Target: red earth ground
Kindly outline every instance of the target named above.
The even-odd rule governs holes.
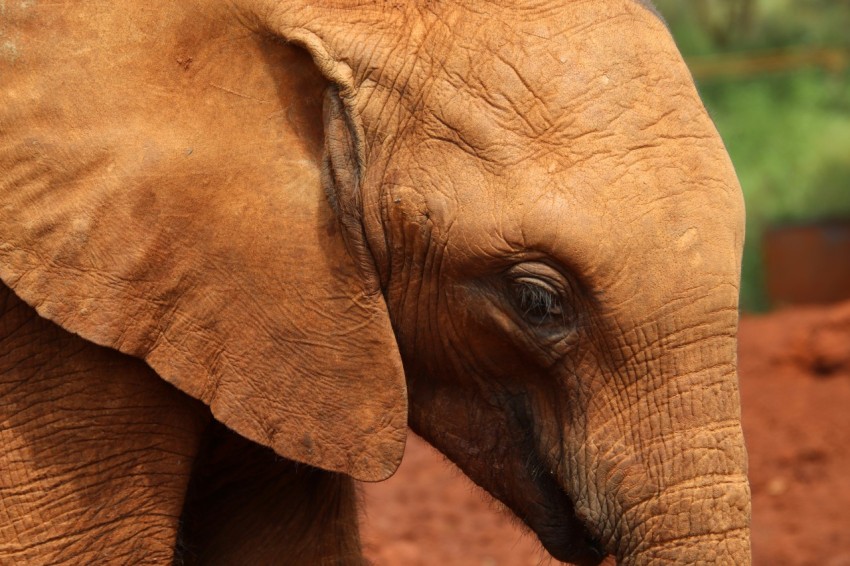
[[[754,562],[757,566],[811,565],[822,566],[850,566],[850,360],[850,302],[829,308],[794,308],[762,317],[745,317],[740,326],[739,355],[744,427],[749,453],[753,508],[752,538]],[[364,486],[366,504],[362,530],[366,554],[376,566],[533,566],[557,563],[544,553],[532,535],[528,534],[505,512],[420,439],[411,436],[403,464],[396,475],[388,481]]]

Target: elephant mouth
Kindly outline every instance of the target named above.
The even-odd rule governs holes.
[[[524,432],[524,439],[519,443],[517,453],[524,454],[523,458],[514,460],[513,476],[517,490],[508,489],[503,492],[507,497],[501,498],[536,535],[544,548],[555,559],[580,566],[596,566],[604,560],[607,554],[602,543],[594,536],[578,515],[572,498],[559,481],[557,473],[550,472],[550,467],[536,448],[538,443],[527,402],[516,403],[518,398],[512,398],[506,403],[511,406],[516,429]],[[517,493],[524,494],[517,499]]]
[[[597,541],[589,537],[577,541],[571,536],[565,537],[560,533],[550,537],[537,533],[544,548],[557,560],[580,566],[598,566],[604,559],[606,554]]]
[[[548,474],[545,479],[541,478],[535,482],[544,499],[540,514],[535,514],[525,519],[526,524],[536,533],[545,550],[557,560],[581,566],[596,566],[604,560],[606,553],[602,545],[590,532],[577,516],[572,500]]]

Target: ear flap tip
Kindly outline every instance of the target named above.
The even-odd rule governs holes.
[[[387,408],[378,422],[364,422],[363,415],[355,412],[338,414],[340,418],[331,423],[315,419],[315,413],[297,414],[286,411],[274,411],[276,418],[269,418],[269,411],[264,412],[265,418],[256,418],[231,396],[214,396],[209,405],[213,417],[244,438],[272,449],[278,456],[329,471],[345,474],[358,481],[377,482],[385,480],[395,474],[402,460],[405,451],[407,435],[407,408],[406,397],[402,396],[402,403]]]
[[[403,430],[399,433],[400,438],[394,439],[379,447],[380,455],[376,457],[367,455],[359,461],[355,462],[347,472],[355,479],[364,482],[380,482],[388,479],[396,473],[402,461],[406,445],[406,435]]]

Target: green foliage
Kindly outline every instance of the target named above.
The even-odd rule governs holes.
[[[745,250],[741,305],[748,310],[764,310],[767,306],[762,279],[760,243],[762,231],[769,225],[834,217],[850,217],[850,69],[845,65],[843,70],[793,66],[784,71],[743,76],[718,76],[697,81],[705,103],[726,143],[742,184],[748,209],[748,236]],[[828,47],[834,49],[850,49],[850,0],[656,0],[687,60],[694,56],[703,58],[781,50],[790,51]]]

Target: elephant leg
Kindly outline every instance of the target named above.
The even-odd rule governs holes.
[[[178,564],[190,565],[273,564],[350,565],[365,564],[360,547],[355,484],[349,476],[322,470],[277,456],[273,451],[240,437],[215,421],[210,426],[205,442],[197,461],[186,499],[178,548]]]
[[[85,341],[42,318],[4,286],[0,285],[0,492],[0,564],[171,564],[179,518],[192,466],[209,415],[205,407],[163,381],[141,361]]]

